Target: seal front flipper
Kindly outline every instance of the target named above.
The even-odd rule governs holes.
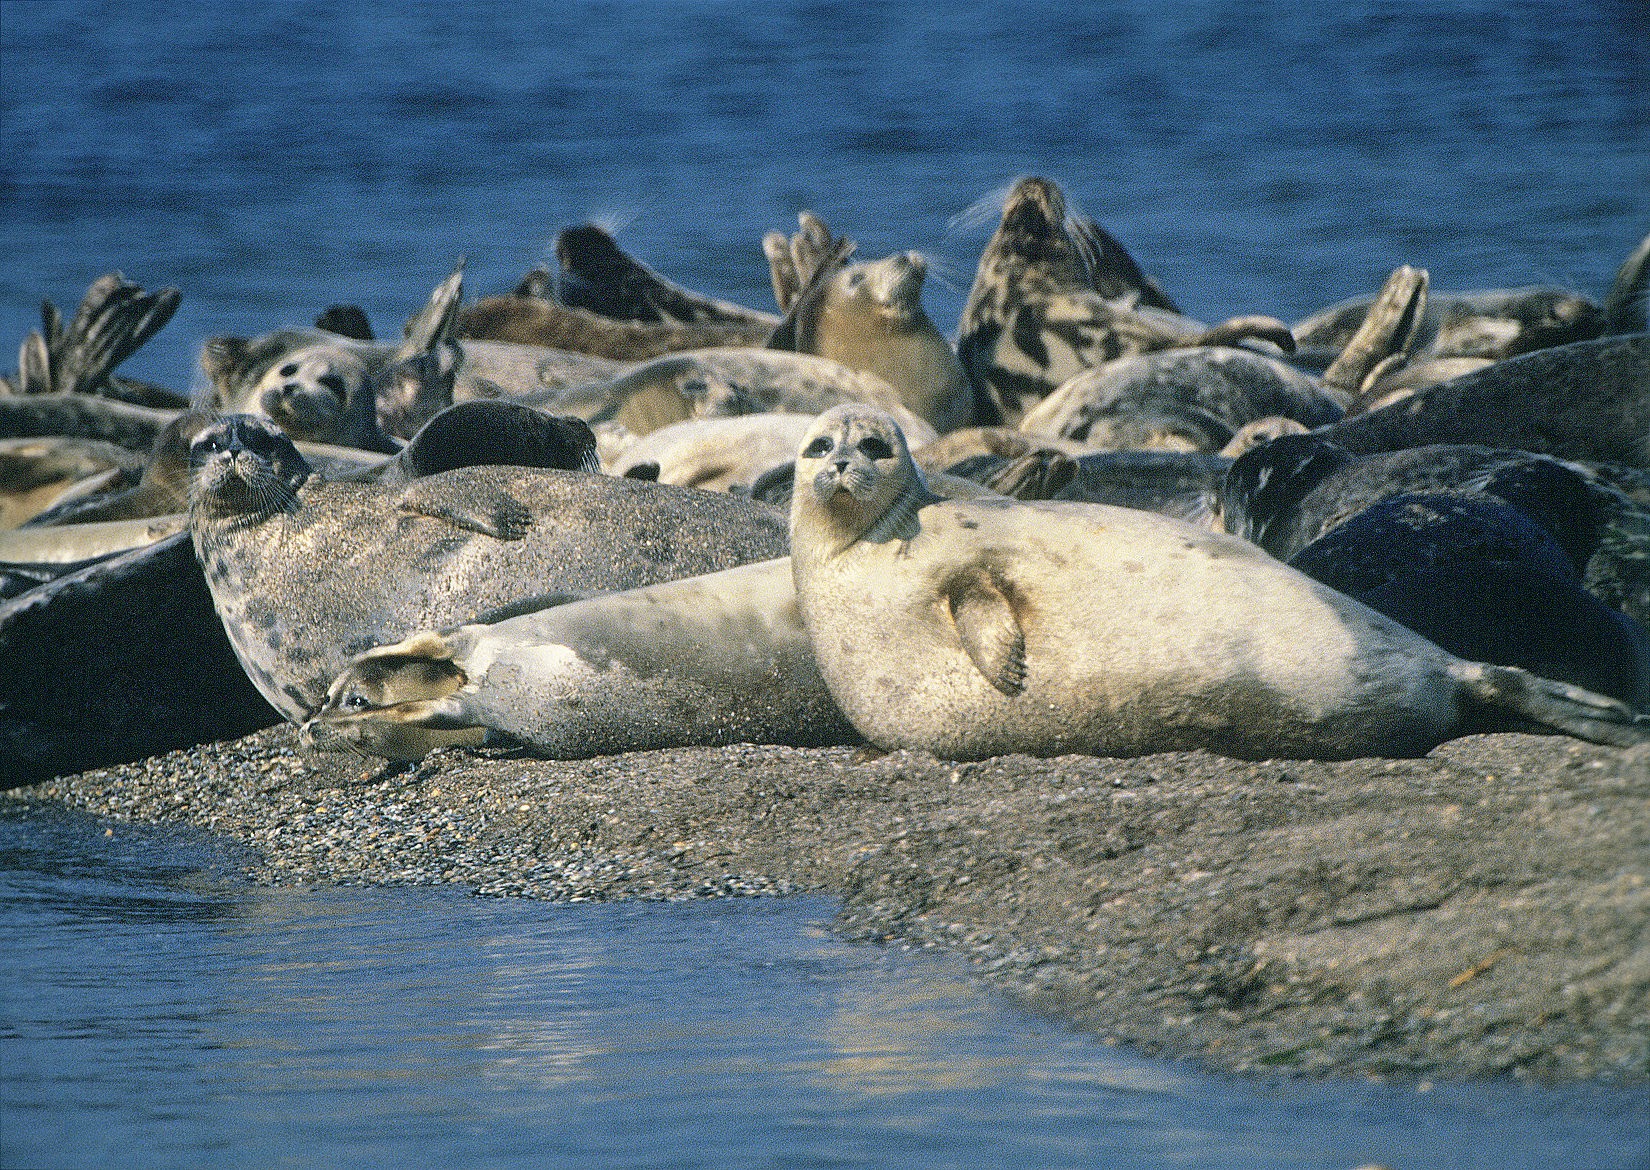
[[[481,484],[473,485],[472,491],[455,497],[451,490],[441,487],[431,488],[427,479],[408,485],[397,504],[398,511],[447,522],[461,529],[507,541],[521,541],[534,522],[534,516],[526,506],[503,490]]]
[[[982,570],[973,569],[953,579],[944,594],[963,649],[991,685],[1012,698],[1024,692],[1027,671],[1024,633],[1012,602],[997,582]]]

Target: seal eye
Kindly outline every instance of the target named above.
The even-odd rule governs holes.
[[[351,692],[344,697],[341,705],[345,710],[354,711],[364,710],[371,705],[367,697],[357,692]]]
[[[826,436],[819,436],[809,443],[803,452],[803,458],[820,458],[828,453],[832,445],[830,438]]]
[[[872,460],[890,459],[894,453],[890,444],[878,436],[868,436],[859,442],[858,450]]]

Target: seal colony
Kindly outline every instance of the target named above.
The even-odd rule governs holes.
[[[778,313],[738,306],[673,284],[591,228],[558,239],[559,274],[529,272],[505,309],[572,324],[555,346],[472,337],[455,271],[389,344],[347,303],[203,353],[203,367],[232,373],[198,400],[119,377],[114,365],[168,314],[172,297],[105,280],[68,325],[50,309],[0,398],[6,514],[17,525],[0,604],[0,783],[118,817],[183,819],[252,844],[263,881],[460,881],[487,893],[565,897],[683,897],[815,889],[842,896],[847,933],[957,948],[1026,1002],[1108,1037],[1242,1071],[1643,1078],[1644,714],[1650,584],[1650,395],[1643,293],[1650,240],[1632,253],[1598,312],[1574,292],[1428,294],[1426,271],[1401,264],[1370,307],[1326,313],[1298,339],[1257,305],[1212,328],[1192,320],[1116,239],[1036,176],[1016,186],[982,264],[954,345],[935,328],[881,342],[882,314],[917,323],[924,265],[901,241],[866,266],[812,214],[762,240]],[[1537,611],[1547,642],[1519,633]]]
[[[510,739],[548,755],[751,738],[803,744],[861,738],[963,759],[1005,752],[1124,754],[1200,748],[1248,757],[1410,755],[1473,729],[1537,725],[1623,746],[1643,740],[1650,683],[1650,478],[1650,337],[1643,307],[1650,245],[1632,251],[1602,306],[1562,289],[1429,295],[1426,270],[1400,264],[1378,295],[1334,304],[1291,329],[1269,314],[1243,311],[1212,327],[1188,317],[1128,250],[1045,177],[1012,184],[951,342],[921,304],[928,258],[907,249],[867,263],[812,213],[761,241],[779,312],[750,308],[676,285],[589,224],[557,236],[558,273],[531,271],[508,296],[465,309],[462,260],[387,343],[356,306],[333,304],[306,326],[204,341],[200,364],[211,388],[193,404],[112,373],[177,307],[176,289],[150,294],[114,274],[96,283],[68,325],[48,306],[0,403],[0,430],[147,453],[140,482],[122,460],[49,459],[19,474],[14,515],[35,517],[0,543],[7,590],[20,598],[72,572],[95,597],[103,562],[189,527],[197,563],[234,656],[261,696],[318,742],[408,759],[443,744]],[[1583,478],[1589,521],[1538,493],[1428,483],[1407,452],[1485,443]],[[1351,512],[1291,468],[1294,439],[1364,459]],[[1264,537],[1296,521],[1260,513],[1286,483],[1335,517],[1286,547]],[[1514,610],[1545,613],[1556,637],[1543,656],[1511,632]],[[543,695],[555,693],[581,716],[551,731]],[[525,339],[516,328],[535,315],[571,326]],[[790,570],[723,572],[791,553]]]

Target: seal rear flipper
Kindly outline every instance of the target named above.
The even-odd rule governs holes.
[[[1403,265],[1392,272],[1358,328],[1341,352],[1324,371],[1323,380],[1327,385],[1350,395],[1358,395],[1379,381],[1377,370],[1390,359],[1405,360],[1414,348],[1417,333],[1425,315],[1430,277],[1427,270]]]
[[[452,498],[449,488],[444,496],[441,489],[431,490],[426,481],[418,480],[409,485],[398,504],[399,511],[449,523],[461,529],[507,541],[521,541],[534,523],[534,516],[527,507],[504,491],[479,485],[465,498]]]
[[[1637,713],[1629,705],[1580,687],[1547,679],[1518,668],[1454,659],[1448,670],[1461,686],[1464,698],[1492,715],[1519,717],[1592,742],[1625,748],[1650,743],[1650,714]]]
[[[1024,633],[1010,598],[985,572],[975,571],[955,579],[944,593],[963,649],[992,687],[1013,698],[1024,691],[1027,670]]]
[[[442,341],[454,339],[462,298],[462,279],[466,258],[461,256],[451,274],[434,289],[428,302],[405,323],[404,337],[392,360],[399,361],[432,350]]]

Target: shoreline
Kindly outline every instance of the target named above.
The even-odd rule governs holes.
[[[1128,759],[1003,757],[958,765],[919,753],[735,745],[551,762],[495,750],[446,749],[409,768],[346,755],[309,755],[289,726],[11,791],[12,801],[55,801],[118,820],[190,824],[254,850],[247,876],[261,883],[464,884],[477,894],[577,901],[826,893],[840,899],[836,927],[849,940],[943,947],[971,959],[976,976],[1025,1007],[1150,1055],[1190,1058],[1211,1071],[1420,1080],[1508,1076],[1540,1082],[1650,1080],[1650,748],[1604,748],[1564,737],[1502,733],[1451,740],[1423,759],[1247,762],[1192,751]]]

